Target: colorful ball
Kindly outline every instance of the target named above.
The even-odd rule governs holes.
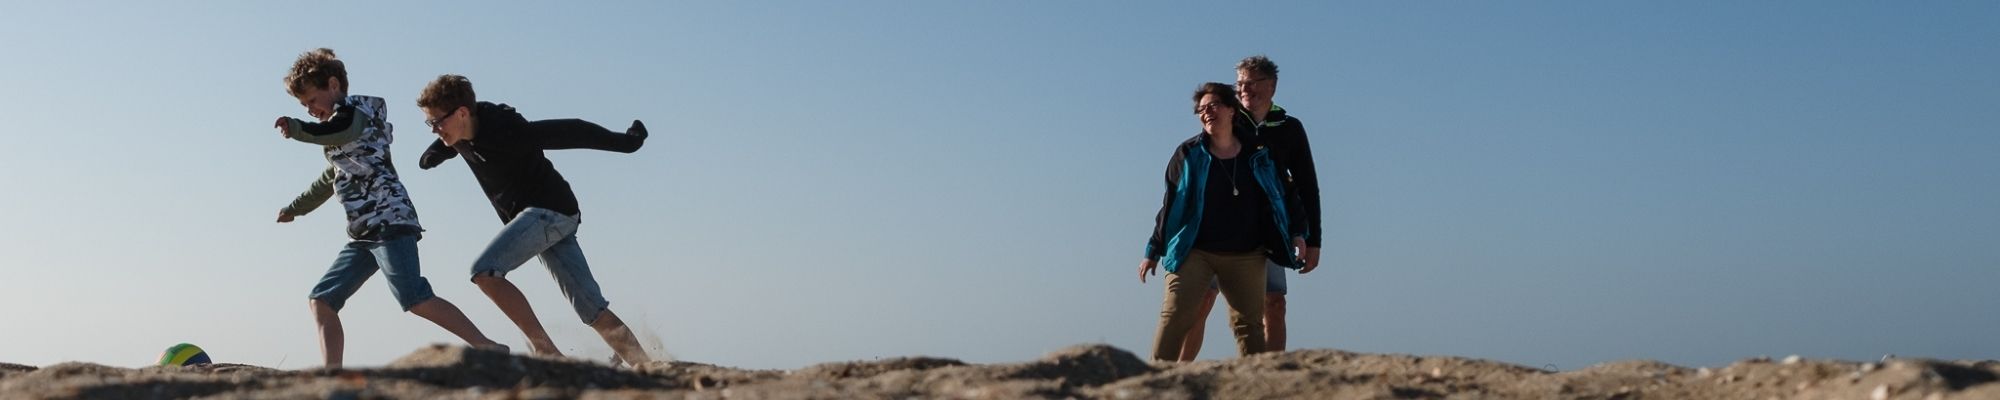
[[[170,347],[163,352],[158,361],[158,365],[163,366],[173,365],[182,366],[209,364],[211,360],[204,350],[192,344],[181,343]]]

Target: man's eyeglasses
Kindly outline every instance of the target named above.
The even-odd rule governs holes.
[[[434,119],[428,119],[424,121],[430,128],[435,129],[439,128],[441,123],[455,114],[459,108],[454,108],[450,111]]]
[[[1248,87],[1252,85],[1264,84],[1272,80],[1274,78],[1270,78],[1265,78],[1246,80],[1238,80],[1237,85],[1239,88]]]

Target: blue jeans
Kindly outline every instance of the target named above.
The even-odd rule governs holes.
[[[587,324],[594,322],[600,313],[608,306],[581,250],[576,235],[581,219],[543,208],[528,208],[519,214],[501,230],[474,263],[471,272],[473,276],[486,275],[501,277],[524,264],[528,259],[538,257],[550,272],[579,317]]]
[[[372,276],[379,270],[389,282],[391,292],[405,312],[416,305],[435,297],[432,287],[421,274],[417,245],[421,237],[420,229],[412,226],[395,226],[387,229],[374,240],[357,240],[349,242],[339,253],[335,261],[313,289],[309,298],[325,301],[336,311],[344,307],[344,303]]]
[[[1288,288],[1285,272],[1289,269],[1267,260],[1266,263],[1267,293],[1272,294],[1284,295],[1287,294]]]

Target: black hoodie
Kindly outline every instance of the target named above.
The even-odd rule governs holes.
[[[420,158],[419,167],[428,169],[461,154],[504,224],[529,207],[542,208],[573,216],[580,215],[576,198],[568,183],[544,155],[544,150],[585,148],[630,153],[637,151],[644,143],[645,136],[643,127],[630,134],[611,131],[593,123],[577,119],[565,119],[528,121],[511,106],[479,101],[473,114],[475,122],[473,138],[451,147],[436,139]]]

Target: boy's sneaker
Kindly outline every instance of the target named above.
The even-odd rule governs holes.
[[[631,126],[626,132],[629,135],[635,136],[642,140],[647,138],[648,132],[642,122],[638,120],[634,120]]]

